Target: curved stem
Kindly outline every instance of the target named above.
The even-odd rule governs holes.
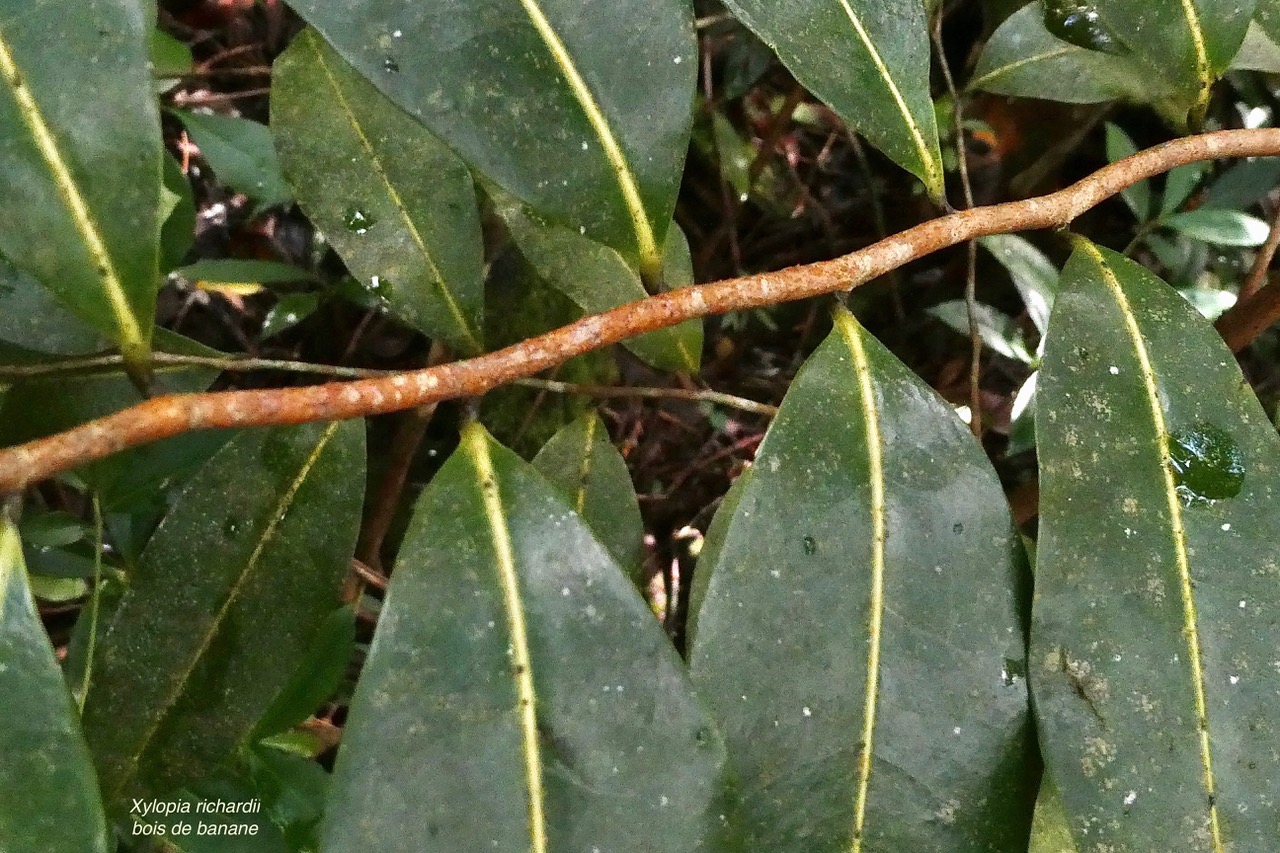
[[[1136,182],[1190,162],[1218,157],[1280,156],[1280,129],[1251,129],[1214,132],[1175,140],[1123,159],[1062,190],[1045,196],[966,210],[928,221],[853,253],[835,259],[670,291],[591,316],[493,353],[392,376],[285,389],[235,391],[158,397],[58,434],[0,451],[0,494],[21,489],[48,476],[125,449],[196,429],[280,425],[357,417],[403,410],[447,399],[477,395],[518,378],[527,377],[578,355],[648,332],[709,315],[761,307],[853,288],[925,255],[982,236],[1042,228],[1062,228],[1090,208]]]

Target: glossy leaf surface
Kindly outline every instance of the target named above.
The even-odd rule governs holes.
[[[495,203],[523,257],[546,285],[563,293],[587,314],[602,312],[649,295],[639,276],[615,250],[569,230],[544,223],[531,216],[509,197],[496,197]],[[622,345],[654,368],[683,372],[695,372],[699,369],[703,339],[702,320],[689,320],[670,328],[658,330],[624,340]],[[693,272],[688,243],[679,227],[673,224],[668,231],[664,249],[662,282],[667,290],[693,284]]]
[[[592,411],[560,430],[539,452],[532,464],[549,482],[558,487],[573,509],[591,529],[613,558],[633,580],[639,582],[642,559],[643,522],[633,484],[624,459],[611,442],[606,427],[597,414]]]
[[[706,848],[719,823],[724,747],[693,696],[682,666],[660,627],[621,570],[562,496],[528,465],[472,424],[464,430],[461,445],[423,493],[404,541],[339,752],[323,837],[325,851],[522,850],[688,851]]]
[[[31,594],[17,531],[0,515],[0,715],[4,720],[0,735],[0,846],[7,851],[73,850],[100,853],[107,851],[107,833],[93,767],[80,730],[78,716]]]
[[[1020,590],[1024,568],[1000,485],[981,451],[949,408],[851,318],[840,313],[835,329],[798,374],[757,455],[748,481],[725,503],[733,518],[713,525],[709,582],[701,603],[691,661],[695,683],[718,715],[742,796],[742,806],[732,819],[753,851],[1026,850],[1032,798]]]
[[[378,282],[377,290],[397,316],[430,336],[439,337],[462,356],[481,352],[481,317],[483,306],[481,233],[475,191],[468,168],[454,154],[365,79],[311,29],[301,33],[274,64],[273,75],[272,126],[284,169],[304,210],[361,282]]]
[[[780,59],[803,84],[893,160],[921,179],[931,195],[938,199],[943,193],[943,172],[934,111],[929,88],[930,44],[924,7],[918,0],[805,0],[783,3],[772,0],[727,0],[726,5],[745,24],[776,51]]]
[[[187,486],[148,544],[138,570],[102,638],[85,709],[84,724],[109,807],[119,807],[128,795],[167,795],[226,760],[241,743],[304,658],[320,624],[332,610],[353,549],[361,510],[363,471],[363,423],[352,421],[244,432],[219,452]],[[269,645],[252,639],[270,635]]]
[[[1276,668],[1277,548],[1280,526],[1274,503],[1280,488],[1280,441],[1216,332],[1175,292],[1137,264],[1081,239],[1063,274],[1041,375],[1037,413],[1041,481],[1040,528],[1030,670],[1047,768],[1062,796],[1071,828],[1082,850],[1109,845],[1121,850],[1269,850],[1275,843],[1274,803],[1280,796],[1280,732],[1274,711],[1280,676]]]
[[[399,0],[300,0],[292,5],[366,78],[489,177],[544,214],[617,249],[650,280],[658,278],[666,230],[673,211],[689,135],[697,56],[688,0],[619,0],[585,5],[575,0],[448,0],[423,4]],[[548,164],[555,164],[556,180],[548,178]]]
[[[1145,69],[1130,56],[1092,51],[1057,38],[1046,28],[1042,3],[1036,2],[1023,7],[1003,22],[985,45],[967,87],[1010,96],[1048,99],[1070,103],[1096,103],[1119,99],[1143,102],[1157,101],[1172,95],[1172,87],[1158,75]]]
[[[80,317],[137,358],[146,353],[155,301],[162,146],[158,114],[147,64],[150,21],[134,0],[54,1],[0,0],[0,252],[31,274]]]

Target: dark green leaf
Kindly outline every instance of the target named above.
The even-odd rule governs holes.
[[[274,261],[223,258],[201,260],[176,270],[175,273],[192,282],[206,286],[215,286],[223,284],[259,284],[263,285],[317,281],[315,274],[291,264]]]
[[[34,3],[29,0],[0,0],[0,251],[45,286],[82,319],[120,345],[131,359],[141,359],[147,351],[155,302],[162,147],[158,115],[147,70],[147,42],[151,27],[142,4],[129,0],[102,0],[89,4],[67,0]]]
[[[256,724],[249,740],[256,740],[286,731],[314,714],[326,700],[330,699],[338,688],[350,662],[355,642],[355,615],[353,607],[345,606],[331,612],[318,627],[307,651],[290,680],[276,696],[271,705]]]
[[[1034,359],[1027,349],[1021,332],[1013,318],[986,304],[978,303],[974,307],[974,317],[980,338],[987,347],[1005,357],[1028,363]],[[960,334],[969,335],[970,327],[967,303],[963,300],[952,300],[929,307],[927,312]]]
[[[466,166],[447,148],[361,76],[311,29],[298,36],[273,67],[272,126],[285,171],[304,210],[342,257],[351,271],[361,281],[378,281],[380,294],[399,317],[428,335],[440,337],[461,354],[478,354],[483,348],[480,329],[483,304],[481,231],[474,186]]]
[[[720,824],[723,749],[662,630],[621,570],[565,500],[537,472],[473,424],[464,430],[460,447],[423,493],[405,538],[339,751],[324,833],[326,851],[529,850],[689,851],[709,848]],[[371,779],[394,779],[394,790],[370,784]]]
[[[77,355],[103,350],[107,345],[100,333],[67,309],[33,278],[0,256],[0,341],[4,346],[0,353],[4,363],[21,363],[41,360],[40,355]]]
[[[316,311],[319,306],[319,295],[315,293],[292,293],[281,296],[264,318],[260,333],[262,338],[268,338],[300,323]]]
[[[357,421],[245,432],[220,451],[187,487],[149,542],[140,566],[101,641],[83,719],[109,807],[118,808],[135,794],[161,795],[206,774],[234,753],[305,657],[321,623],[331,611],[352,552],[361,509],[363,474],[363,423]]]
[[[1136,263],[1080,239],[1064,273],[1051,327],[1037,402],[1041,495],[1039,548],[1030,660],[1042,749],[1081,849],[1160,850],[1270,850],[1276,840],[1272,802],[1280,779],[1280,731],[1274,711],[1280,676],[1276,661],[1277,549],[1280,521],[1274,510],[1280,441],[1218,334],[1182,298]]]
[[[1026,850],[1032,795],[1020,591],[1023,570],[1019,547],[999,482],[980,449],[949,407],[845,313],[796,378],[757,455],[750,477],[724,509],[733,516],[714,536],[713,565],[701,564],[698,572],[712,572],[699,615],[691,663],[694,680],[718,714],[744,801],[736,816],[749,850],[790,851]]]
[[[1166,176],[1164,189],[1159,217],[1164,218],[1176,212],[1196,189],[1207,168],[1206,163],[1191,163],[1171,169]]]
[[[0,515],[0,713],[4,720],[0,735],[0,842],[7,853],[61,850],[107,853],[107,835],[97,784],[73,704],[29,590],[17,531]]]
[[[285,182],[270,132],[266,126],[245,118],[183,111],[174,113],[182,122],[200,154],[222,184],[255,200],[258,211],[292,201],[292,192]]]
[[[1118,99],[1146,102],[1158,101],[1170,95],[1169,84],[1132,58],[1093,51],[1062,41],[1051,34],[1045,27],[1042,5],[1037,1],[1024,7],[1003,22],[984,47],[968,87],[1011,96],[1048,99],[1071,103],[1097,103]]]
[[[193,56],[190,47],[162,30],[156,28],[151,31],[149,43],[149,69],[155,80],[156,89],[161,92],[167,91],[177,84],[179,78],[191,71],[194,63]]]
[[[160,233],[160,272],[165,273],[180,265],[194,241],[196,221],[196,212],[191,184],[176,160],[166,154],[163,161],[162,222]]]
[[[518,5],[502,0],[443,0],[427,4],[407,4],[399,0],[362,1],[298,0],[292,4],[360,73],[490,178],[544,214],[618,250],[650,282],[660,275],[665,233],[672,216],[688,141],[697,58],[690,7],[686,0],[623,0],[582,5],[521,0]],[[555,180],[546,172],[554,164]]]
[[[1152,195],[1149,180],[1141,180],[1121,190],[1121,197],[1137,218],[1139,223],[1146,223],[1152,214]],[[1106,126],[1106,154],[1109,163],[1114,163],[1137,152],[1137,148],[1127,134],[1115,124],[1108,122]]]
[[[599,416],[592,412],[581,417],[558,432],[540,451],[533,461],[533,466],[551,483],[559,488],[568,502],[605,547],[613,558],[638,585],[642,579],[642,542],[644,530],[637,499],[625,461],[610,441],[608,433]]]
[[[731,12],[775,50],[796,78],[888,156],[921,179],[934,199],[943,196],[943,169],[929,84],[930,45],[925,10],[919,0],[842,0],[838,4],[816,0],[782,3],[767,0],[726,0]]]
[[[495,196],[495,201],[522,255],[545,284],[566,295],[586,313],[599,313],[626,303],[645,298],[648,294],[640,278],[613,249],[563,228],[544,224],[522,210],[514,199]],[[703,332],[701,320],[690,320],[673,327],[644,334],[627,340],[622,344],[644,361],[659,369],[683,372],[696,372],[700,366]],[[693,284],[693,274],[687,241],[678,225],[668,229],[664,251],[662,283],[669,289]]]
[[[1266,222],[1237,210],[1214,209],[1201,207],[1194,210],[1169,216],[1163,220],[1163,224],[1189,237],[1216,245],[1247,247],[1259,246],[1266,241],[1270,229]]]
[[[1255,21],[1250,24],[1239,50],[1231,64],[1231,70],[1254,70],[1275,73],[1280,72],[1280,45],[1258,24],[1262,19],[1263,7],[1268,4],[1280,8],[1274,0],[1259,0]]]

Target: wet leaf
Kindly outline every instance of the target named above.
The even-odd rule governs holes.
[[[0,251],[49,290],[83,320],[119,344],[132,360],[141,360],[147,352],[155,303],[162,149],[159,120],[147,63],[150,23],[141,4],[127,0],[103,0],[89,4],[64,0],[36,3],[26,0],[0,0]]]
[[[363,473],[363,423],[352,421],[244,432],[219,452],[187,486],[148,544],[142,562],[100,642],[84,714],[84,724],[109,808],[120,808],[133,795],[163,795],[206,774],[235,753],[304,658],[320,624],[332,610],[353,549],[361,510]]]
[[[379,280],[379,292],[395,314],[427,335],[440,337],[463,356],[481,352],[482,278],[482,241],[475,189],[466,166],[453,153],[365,79],[311,29],[299,35],[273,66],[272,128],[285,170],[304,210],[360,281]]]
[[[627,574],[637,584],[641,583],[643,524],[633,484],[624,459],[611,442],[606,428],[596,413],[590,412],[559,431],[539,452],[532,464],[550,483],[559,488],[565,498]]]
[[[544,283],[567,296],[587,314],[603,312],[617,306],[642,299],[649,295],[638,274],[628,266],[617,252],[580,234],[541,222],[523,210],[509,197],[494,199],[521,254]],[[690,320],[669,328],[643,334],[624,341],[622,345],[653,367],[674,372],[695,372],[699,369],[703,339],[702,320]],[[663,262],[663,283],[666,290],[693,284],[693,273],[688,244],[680,227],[673,224],[667,233]]]
[[[919,0],[841,0],[835,3],[816,0],[782,3],[766,0],[728,0],[725,5],[746,25],[777,52],[780,59],[799,80],[880,150],[921,179],[934,199],[943,195],[943,169],[929,84],[930,45],[925,11]]]
[[[77,714],[31,594],[17,531],[0,515],[0,711],[6,723],[0,729],[0,752],[6,757],[0,764],[0,836],[6,851],[62,850],[106,853],[108,841],[101,802],[89,754],[81,734]]]
[[[323,835],[325,850],[589,850],[632,851],[709,849],[720,822],[724,747],[690,689],[682,664],[656,621],[621,570],[564,498],[529,466],[473,424],[464,429],[460,447],[423,492],[404,540],[339,751]],[[378,778],[394,778],[394,790],[369,784]]]
[[[671,219],[689,137],[697,55],[689,4],[684,0],[623,0],[585,5],[533,0],[445,0],[428,4],[407,4],[399,0],[299,0],[291,5],[360,73],[486,175],[542,213],[617,250],[651,282],[659,278],[666,230]],[[548,164],[555,164],[555,180],[547,176]]]
[[[1031,677],[1047,769],[1060,793],[1081,850],[1105,846],[1136,850],[1266,850],[1275,843],[1275,821],[1265,805],[1278,795],[1280,734],[1273,708],[1280,676],[1275,666],[1277,586],[1280,521],[1274,511],[1274,496],[1280,489],[1280,441],[1217,333],[1174,291],[1139,265],[1080,239],[1064,273],[1051,325],[1037,402],[1041,495],[1039,548],[1031,645]]]
[[[986,458],[948,406],[846,314],[839,314],[835,329],[797,375],[743,485],[734,485],[728,523],[717,517],[707,544],[713,564],[701,563],[697,573],[712,572],[698,616],[691,663],[694,680],[720,721],[744,803],[731,817],[752,851],[1025,849],[1033,794],[1020,595],[1023,563],[1001,487]]]
[[[1038,2],[1023,7],[1003,22],[985,45],[967,87],[1010,96],[1048,99],[1068,103],[1096,103],[1119,99],[1141,102],[1158,101],[1170,95],[1170,86],[1157,74],[1153,74],[1132,58],[1089,50],[1057,38],[1045,27],[1043,8]]]

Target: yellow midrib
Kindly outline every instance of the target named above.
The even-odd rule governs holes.
[[[547,853],[548,845],[545,799],[536,712],[536,702],[527,629],[513,547],[486,435],[481,427],[473,423],[464,428],[461,441],[476,470],[503,594],[503,600],[511,649],[510,661],[515,676],[525,778],[529,800],[528,804],[531,853]]]
[[[146,351],[145,337],[132,311],[122,281],[92,214],[32,93],[23,80],[7,40],[0,31],[0,70],[17,103],[20,116],[51,176],[57,192],[66,206],[76,230],[80,235],[100,279],[115,323],[119,331],[121,348],[126,352],[142,353]]]
[[[477,353],[484,350],[474,330],[462,311],[437,264],[424,238],[411,217],[403,200],[390,179],[371,141],[365,133],[341,87],[319,47],[313,44],[312,48],[317,62],[321,68],[349,124],[369,158],[369,163],[381,180],[391,200],[403,220],[413,242],[426,262],[430,275],[455,322],[468,342]]]
[[[873,41],[865,29],[860,19],[847,0],[839,0],[840,4],[873,63],[879,75],[884,82],[912,138],[925,173],[924,180],[930,191],[941,188],[943,180],[940,163],[934,158],[919,126],[907,105],[905,99]]]
[[[1166,437],[1169,433],[1159,395],[1155,374],[1143,336],[1130,305],[1113,271],[1096,247],[1084,240],[1075,243],[1087,252],[1098,266],[1124,318],[1126,329],[1139,362],[1143,384],[1156,435],[1164,490],[1168,509],[1183,611],[1183,633],[1187,641],[1203,775],[1203,783],[1209,802],[1209,828],[1214,853],[1222,853],[1225,849],[1221,834],[1215,797],[1216,792],[1208,727],[1206,692],[1196,606],[1190,570],[1182,508],[1168,456]]]
[[[240,590],[254,570],[265,548],[274,538],[297,494],[332,437],[343,422],[334,421],[325,430],[270,514],[269,519],[244,566],[228,591],[224,601],[211,621],[170,692],[164,699],[152,723],[144,733],[125,761],[126,769],[120,773],[113,786],[111,796],[103,799],[113,800],[126,789],[136,774],[139,761],[177,701],[183,689],[189,682],[192,674],[213,642],[232,605],[237,601]]]
[[[538,34],[548,49],[574,95],[598,140],[615,176],[635,232],[641,270],[657,270],[661,268],[662,255],[645,209],[636,178],[606,117],[574,63],[567,49],[537,3],[532,0],[520,0],[521,4]]]
[[[1002,76],[1027,65],[1051,60],[1070,53],[1076,48],[1065,46],[1047,51],[1004,64],[969,82],[966,88],[970,89],[979,88]]]
[[[867,671],[864,689],[864,715],[855,796],[852,853],[861,853],[870,781],[877,707],[884,598],[885,548],[887,536],[883,449],[879,419],[870,367],[859,330],[851,316],[841,311],[836,317],[836,324],[845,340],[853,360],[866,432],[866,439],[871,506],[870,511],[872,526],[871,583]]]

